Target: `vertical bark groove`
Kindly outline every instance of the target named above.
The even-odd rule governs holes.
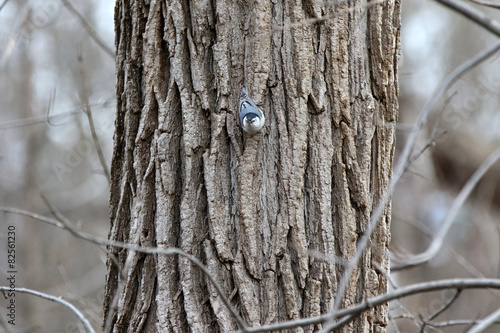
[[[203,262],[250,327],[325,313],[333,307],[344,264],[355,255],[357,241],[363,234],[371,215],[390,179],[394,146],[394,127],[397,116],[397,62],[399,49],[400,1],[394,0],[375,5],[358,0],[333,5],[310,0],[237,2],[225,1],[157,0],[141,1],[117,0],[116,9],[117,114],[110,200],[111,239],[147,246],[179,247]],[[174,256],[156,256],[111,249],[118,261],[108,260],[108,274],[104,308],[113,332],[228,332],[239,328],[206,276],[190,261]],[[345,307],[387,290],[387,279],[376,267],[388,268],[390,208],[388,204],[361,262],[352,275],[341,303]],[[239,92],[245,85],[268,119],[261,132],[251,137],[241,131],[237,119]],[[342,331],[384,331],[387,324],[386,309],[381,307],[363,314]],[[290,330],[310,332],[322,328],[318,325]],[[117,311],[112,307],[117,289]]]

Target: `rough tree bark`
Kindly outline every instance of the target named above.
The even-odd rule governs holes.
[[[394,0],[370,2],[353,0],[334,3],[314,1],[261,1],[117,0],[115,9],[117,92],[117,113],[110,202],[111,239],[145,246],[178,247],[203,261],[248,324],[253,326],[317,315],[331,310],[344,268],[337,259],[349,261],[391,176],[397,113],[397,63],[399,51],[400,1]],[[104,312],[111,332],[227,332],[239,328],[205,275],[188,260],[175,256],[157,256],[112,249],[116,259],[109,257]],[[341,306],[345,307],[387,290],[387,281],[382,270],[388,270],[390,207],[389,203],[349,284]],[[238,97],[244,85],[266,115],[266,126],[255,136],[244,135],[237,121]],[[386,308],[379,308],[356,319],[343,330],[384,332],[387,323]],[[303,327],[307,333],[320,327]]]

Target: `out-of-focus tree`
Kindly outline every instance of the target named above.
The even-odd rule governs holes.
[[[103,235],[109,230],[108,207],[108,182],[104,177],[85,112],[84,86],[87,93],[97,135],[108,164],[111,159],[114,107],[114,59],[92,40],[77,17],[59,0],[32,0],[28,1],[0,1],[0,202],[0,206],[10,206],[49,215],[49,211],[42,199],[42,195],[73,221],[77,221],[84,230]],[[105,269],[102,251],[92,245],[80,240],[69,234],[26,218],[1,213],[0,220],[0,285],[6,285],[6,228],[11,225],[17,228],[17,285],[68,297],[82,307],[93,322],[100,322]],[[43,327],[43,331],[73,331],[78,328],[78,323],[69,312],[61,311],[59,305],[17,293],[17,318],[16,331],[27,331],[36,327]],[[112,11],[113,1],[109,1],[107,19],[105,1],[88,1],[70,2],[98,35],[113,47]],[[2,302],[0,313],[3,319],[6,310]]]

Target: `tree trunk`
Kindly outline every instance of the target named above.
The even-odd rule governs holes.
[[[345,262],[354,256],[356,246],[391,176],[397,113],[397,62],[399,51],[400,1],[392,0],[383,2],[347,1],[337,5],[313,1],[193,1],[117,0],[115,9],[117,92],[117,114],[110,197],[111,239],[143,246],[177,247],[201,260],[250,327],[323,314],[332,309]],[[109,260],[104,310],[110,332],[229,332],[239,327],[202,271],[184,257],[144,254],[114,248]],[[389,270],[390,208],[388,204],[352,277],[342,303],[343,308],[387,290],[385,271]],[[253,137],[242,132],[238,119],[239,94],[244,85],[265,114],[266,126]],[[384,332],[387,324],[386,308],[377,308],[357,318],[343,330]],[[292,330],[310,332],[321,327],[311,326]]]

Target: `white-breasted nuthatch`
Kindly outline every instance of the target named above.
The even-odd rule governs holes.
[[[247,88],[242,88],[240,98],[239,107],[239,111],[240,123],[242,127],[246,132],[250,134],[254,134],[260,130],[263,126],[265,122],[265,118],[262,112],[258,108],[253,100],[248,96]]]

